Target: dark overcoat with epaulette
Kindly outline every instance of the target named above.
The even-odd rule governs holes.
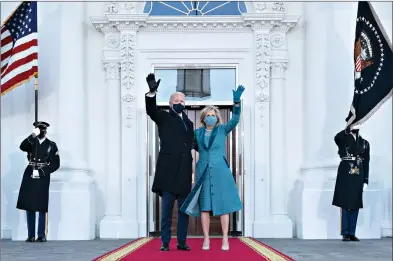
[[[364,183],[368,184],[369,172],[370,150],[370,145],[368,141],[364,139],[359,135],[357,141],[352,134],[343,130],[336,135],[334,139],[336,144],[338,147],[338,153],[341,159],[338,169],[333,199],[332,204],[338,207],[353,210],[363,208],[363,185]],[[355,171],[357,168],[358,172]]]
[[[25,169],[20,188],[17,204],[17,208],[22,210],[40,212],[48,212],[49,197],[50,175],[58,169],[60,165],[60,159],[58,149],[56,143],[47,138],[41,143],[31,135],[21,143],[20,148],[22,151],[27,152],[27,157],[29,161],[29,165]],[[35,179],[31,178],[35,164],[36,159],[37,157],[37,165],[40,176],[40,178]],[[36,154],[36,145],[38,142],[38,149]]]

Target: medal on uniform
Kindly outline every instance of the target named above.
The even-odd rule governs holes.
[[[354,175],[359,175],[359,170],[358,166],[352,163],[350,163],[350,169],[349,174]]]

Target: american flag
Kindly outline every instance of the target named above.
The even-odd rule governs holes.
[[[38,52],[37,29],[37,2],[30,1],[26,1],[21,3],[18,7],[4,23],[1,27],[1,95],[3,95],[14,88],[28,81],[34,76],[38,74]]]

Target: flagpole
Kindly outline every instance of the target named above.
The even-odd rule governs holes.
[[[38,74],[39,73],[35,74],[35,80],[34,84],[35,86],[34,91],[35,89],[35,128],[37,128],[38,118]],[[36,136],[37,141],[36,139],[35,157],[35,168],[37,171],[38,151],[38,145],[39,143],[38,136]]]

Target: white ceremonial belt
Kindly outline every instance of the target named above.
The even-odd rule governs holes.
[[[47,163],[41,163],[29,162],[28,166],[29,165],[32,166],[43,167],[47,165]]]
[[[344,157],[340,159],[342,160],[345,161],[343,160],[351,161],[355,161],[356,159],[356,157]]]

